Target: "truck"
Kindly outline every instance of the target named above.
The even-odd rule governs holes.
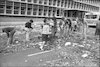
[[[96,27],[96,23],[99,22],[100,16],[100,14],[98,13],[85,13],[85,17],[84,18],[87,23],[88,26],[91,27]]]

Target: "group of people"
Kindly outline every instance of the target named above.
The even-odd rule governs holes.
[[[61,34],[57,37],[69,37],[69,35],[71,32],[72,31],[76,31],[79,23],[80,22],[76,21],[72,22],[71,19],[69,19],[64,17],[63,16],[58,24],[56,17],[51,17],[53,18],[46,18],[44,19],[44,23],[45,24],[41,25],[42,30],[41,35],[42,33],[42,41],[44,41],[46,43],[56,37],[56,34],[58,33]],[[13,44],[13,37],[15,33],[17,30],[17,28],[15,27],[5,27],[7,28],[3,28],[2,31],[6,33],[8,38],[7,44]],[[26,32],[26,41],[30,41],[30,36],[29,38],[30,32],[33,28],[32,26],[32,22],[33,23],[35,22],[31,19],[32,20],[28,20],[30,21],[25,23],[25,28],[24,29]],[[100,34],[97,33],[100,33],[100,26],[99,28],[100,24],[99,26],[100,23],[96,25],[96,34],[98,34],[99,35],[99,39],[100,38]],[[85,25],[87,24],[83,22],[85,21],[82,21],[83,25],[85,24]],[[85,35],[86,37],[86,30],[85,28],[85,33],[83,32]]]
[[[14,38],[14,34],[18,31],[21,31],[21,28],[15,27],[4,27],[6,28],[2,28],[2,32],[6,33],[7,35],[8,40],[7,41],[7,46],[9,44],[13,44],[14,39],[12,38]],[[25,23],[25,27],[24,27],[23,31],[25,31],[26,35],[26,41],[29,41],[30,37],[29,39],[30,30],[32,30],[34,28],[31,26],[33,22],[33,20],[29,20],[29,22]]]
[[[46,42],[49,40],[50,40],[49,37],[54,36],[55,36],[56,32],[55,28],[56,30],[57,27],[56,26],[57,24],[56,19],[54,16],[53,18],[49,19],[51,18],[46,18],[44,19],[44,23],[45,24],[41,25],[42,30],[41,35],[42,33],[42,40]],[[13,37],[17,30],[18,31],[19,30],[18,27],[4,27],[6,28],[2,28],[2,32],[6,33],[7,34],[7,38],[8,38],[7,44],[13,44]],[[33,28],[32,25],[33,25],[34,25],[34,21],[32,19],[27,22],[25,24],[23,31],[25,31],[25,35],[26,41],[30,41],[30,32],[31,32]],[[51,21],[53,22],[49,24],[50,21]],[[53,23],[54,22],[56,23]],[[51,35],[52,34],[54,35]],[[33,23],[33,24],[32,24],[32,23]]]
[[[69,34],[73,31],[75,30],[77,24],[73,24],[75,23],[70,20],[72,19],[68,19],[64,17],[62,17],[60,21],[59,20],[59,24],[56,18],[54,17],[52,18],[45,18],[44,20],[44,24],[42,26],[42,40],[45,41],[46,44],[47,42],[53,40],[55,37],[60,38],[65,38],[69,37]],[[58,35],[55,34],[60,34]]]

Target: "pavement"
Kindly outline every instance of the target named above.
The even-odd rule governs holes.
[[[58,53],[59,54],[63,49],[64,51],[64,48],[60,49],[53,49],[48,51],[44,51],[34,48],[30,48],[32,49],[28,49],[14,53],[10,54],[0,54],[0,67],[42,67],[40,65],[45,63],[46,61],[50,61],[59,59]],[[68,50],[64,52],[68,52],[66,53],[73,55],[73,53],[71,49],[70,50],[66,49]],[[91,35],[95,33],[94,32],[92,33],[89,32],[91,31],[88,31],[90,36],[91,33]],[[21,37],[20,37],[21,39],[23,38]],[[2,40],[1,38],[0,42]],[[33,33],[36,34],[38,33]]]
[[[11,54],[6,54],[8,55],[4,54],[6,55],[1,54],[0,57],[0,67],[21,67],[26,66],[24,67],[33,66],[35,67],[36,65],[36,67],[40,65],[38,64],[40,64],[46,61],[49,61],[58,59],[59,57],[56,56],[58,55],[57,52],[53,49],[48,51],[44,51],[37,49],[33,48],[35,49],[28,49],[17,53]]]

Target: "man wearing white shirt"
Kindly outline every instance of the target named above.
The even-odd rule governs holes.
[[[44,25],[42,27],[42,40],[45,41],[46,44],[49,39],[49,35],[51,34],[50,30],[50,26],[48,22],[47,24],[47,19],[44,20]]]

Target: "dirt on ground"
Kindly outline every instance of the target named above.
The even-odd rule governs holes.
[[[42,67],[42,66],[45,67],[60,67],[58,66],[63,67],[99,67],[100,65],[100,44],[98,39],[99,38],[94,35],[95,29],[89,28],[87,32],[88,36],[87,35],[87,40],[83,40],[81,36],[83,35],[81,34],[75,33],[71,34],[69,38],[62,38],[56,39],[53,43],[53,45],[57,45],[52,47],[54,48],[52,49],[61,49],[58,53],[58,57],[59,55],[60,59],[50,61],[46,61],[39,65]],[[25,42],[25,34],[21,34],[17,35],[14,36],[14,44],[8,46],[7,44],[6,46],[7,38],[5,34],[2,34],[0,37],[0,53],[5,54],[5,53],[7,54],[14,53],[25,50],[32,48],[34,48],[34,44],[39,43],[37,42],[41,42],[41,37],[37,37],[40,36],[41,36],[39,32],[33,32],[32,34],[31,32],[30,38],[31,36],[30,41],[31,42]]]

